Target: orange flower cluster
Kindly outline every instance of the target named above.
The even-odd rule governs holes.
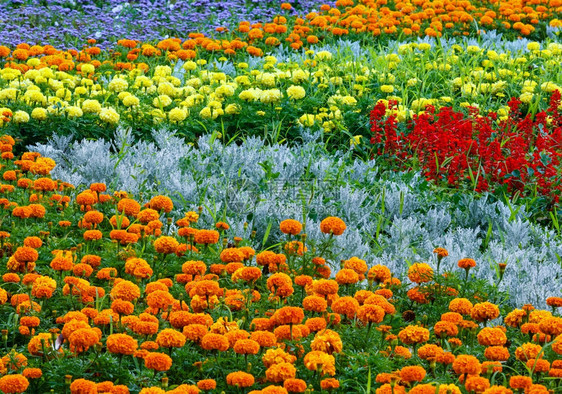
[[[402,1],[390,3],[382,0],[337,0],[334,8],[323,4],[317,12],[310,12],[304,17],[287,17],[279,15],[268,22],[257,23],[241,22],[233,32],[216,39],[210,38],[201,33],[190,33],[185,41],[175,37],[164,39],[154,45],[127,39],[117,40],[118,49],[108,54],[95,45],[95,39],[81,50],[61,51],[50,45],[41,46],[22,43],[13,49],[0,45],[0,59],[5,59],[7,66],[25,72],[32,68],[57,67],[59,71],[69,72],[75,70],[89,76],[88,70],[82,71],[82,66],[87,63],[97,68],[108,65],[117,70],[148,70],[152,58],[162,58],[173,61],[178,60],[185,61],[207,55],[218,54],[232,56],[241,53],[257,56],[264,56],[264,50],[284,43],[296,50],[314,45],[329,38],[334,39],[344,36],[363,38],[385,36],[393,38],[413,36],[424,37],[434,37],[478,34],[482,30],[497,30],[515,37],[529,36],[546,24],[556,28],[561,26],[562,3],[557,0],[550,0],[486,2],[446,0],[440,1]],[[172,209],[169,201],[156,199],[153,206],[159,211],[168,212]],[[31,66],[26,62],[31,58],[39,59],[38,64]],[[218,31],[223,33],[228,30],[221,26]],[[281,5],[281,12],[288,8]]]
[[[335,237],[346,230],[343,220],[333,217],[322,220],[320,241],[300,236],[301,252],[296,254],[279,244],[266,251],[255,251],[246,240],[234,237],[229,226],[219,225],[218,230],[198,228],[199,214],[190,211],[177,222],[184,234],[160,234],[160,216],[174,215],[172,201],[160,195],[142,204],[122,193],[105,198],[105,185],[93,183],[87,191],[75,192],[69,187],[50,186],[48,174],[26,174],[35,185],[41,179],[41,197],[36,202],[45,209],[45,218],[32,223],[38,230],[33,237],[22,222],[1,236],[0,250],[7,257],[0,287],[0,315],[17,326],[2,338],[8,345],[16,349],[0,359],[0,392],[43,391],[45,376],[52,376],[54,365],[102,358],[123,364],[127,373],[144,378],[121,386],[107,380],[106,371],[84,372],[84,376],[66,378],[70,393],[94,392],[129,393],[128,384],[143,393],[255,390],[262,393],[304,392],[308,389],[354,391],[347,376],[348,366],[367,365],[372,355],[389,359],[375,379],[377,394],[412,392],[416,394],[472,392],[490,394],[520,391],[545,393],[554,388],[562,374],[562,319],[556,310],[561,304],[556,296],[544,303],[553,311],[537,309],[530,304],[510,311],[486,300],[485,290],[472,288],[469,280],[459,286],[458,271],[436,276],[430,263],[414,263],[400,280],[386,265],[371,265],[359,257],[347,255],[337,262],[329,251]],[[303,232],[299,222],[288,220],[279,225],[282,232],[293,237]],[[83,228],[109,235],[96,242],[83,242]],[[57,205],[49,196],[60,193],[68,197],[68,205]],[[225,377],[215,380],[208,377],[220,367]],[[138,236],[138,242],[124,243],[125,233]],[[15,171],[15,162],[5,162],[6,171]],[[468,258],[455,271],[473,266]],[[441,260],[449,254],[438,248],[435,252]],[[192,368],[185,368],[189,359],[197,359]],[[248,369],[237,371],[242,358]],[[491,379],[497,371],[507,379]],[[184,379],[198,383],[193,385],[181,384]],[[29,193],[20,187],[14,193]],[[8,217],[13,211],[9,208],[3,213]],[[175,389],[165,391],[169,382]],[[71,224],[54,225],[60,220]],[[149,374],[138,372],[150,368]]]

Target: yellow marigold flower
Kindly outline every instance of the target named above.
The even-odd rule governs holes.
[[[28,113],[24,111],[19,110],[14,112],[12,119],[14,123],[25,123],[29,122],[30,118],[29,114]]]
[[[48,116],[48,113],[46,109],[37,107],[39,108],[34,108],[31,113],[31,117],[36,120],[46,120]]]
[[[120,115],[112,108],[103,108],[99,113],[99,115],[100,119],[106,122],[114,125],[118,123],[120,118]]]
[[[306,96],[306,92],[304,88],[300,86],[295,85],[291,85],[287,90],[287,95],[290,99],[299,100],[305,97]]]
[[[82,104],[82,108],[85,113],[99,114],[102,110],[101,104],[96,100],[88,99],[89,100],[85,100]]]

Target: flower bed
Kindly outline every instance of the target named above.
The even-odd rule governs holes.
[[[165,50],[171,41],[165,40],[156,45],[139,48],[137,42],[120,42],[124,51],[88,55],[91,47],[79,52],[59,52],[49,47],[31,47],[23,45],[9,54],[13,57],[22,57],[25,62],[7,62],[0,74],[0,127],[27,143],[44,141],[54,133],[90,138],[111,137],[116,126],[131,127],[136,138],[150,138],[150,130],[156,125],[173,128],[189,142],[194,142],[199,135],[218,130],[226,141],[256,134],[276,140],[297,140],[303,127],[322,130],[329,149],[337,149],[349,144],[350,138],[370,137],[366,123],[374,102],[398,101],[393,113],[401,123],[421,113],[428,104],[438,108],[450,106],[463,111],[469,106],[479,107],[482,113],[497,112],[499,119],[507,119],[510,109],[507,102],[514,96],[523,102],[522,113],[533,115],[547,108],[550,94],[559,88],[561,45],[555,42],[544,44],[532,42],[475,45],[447,43],[446,48],[436,41],[429,43],[395,44],[392,50],[380,48],[381,52],[361,48],[357,43],[341,42],[341,47],[327,46],[302,54],[278,51],[272,56],[253,60],[242,52],[235,61],[203,51],[193,60],[172,59],[185,49]]]
[[[515,99],[509,102],[510,117],[498,120],[498,113],[490,113],[485,116],[479,116],[477,108],[473,108],[469,117],[445,107],[435,114],[435,108],[427,107],[427,113],[414,117],[406,132],[399,132],[393,105],[388,108],[380,102],[371,113],[374,150],[376,154],[391,157],[404,169],[412,169],[412,165],[419,165],[428,179],[454,187],[469,187],[478,192],[506,188],[505,193],[536,196],[541,195],[549,199],[551,204],[558,204],[562,189],[560,159],[562,155],[560,109],[560,91],[556,90],[552,96],[548,110],[538,113],[533,121],[532,116],[520,117],[521,101]],[[385,119],[387,111],[391,114]]]
[[[317,236],[310,238],[308,224],[286,218],[278,226],[285,239],[264,251],[253,235],[239,239],[226,222],[216,221],[212,228],[199,226],[201,209],[177,215],[172,200],[162,195],[138,202],[125,192],[108,195],[104,184],[95,183],[85,190],[75,190],[70,184],[53,181],[49,175],[56,163],[31,151],[13,158],[13,138],[4,136],[2,142],[4,173],[3,221],[13,220],[12,232],[1,232],[1,250],[8,263],[0,268],[3,282],[0,288],[0,309],[4,351],[0,389],[5,393],[58,391],[85,392],[197,393],[215,390],[272,393],[340,390],[349,392],[361,389],[388,392],[510,392],[521,389],[544,392],[556,386],[560,375],[562,320],[557,311],[562,299],[554,296],[544,300],[552,312],[525,305],[519,310],[508,305],[509,296],[498,288],[507,266],[499,264],[496,283],[479,282],[471,273],[481,262],[463,257],[447,272],[442,268],[449,257],[446,249],[436,248],[428,262],[411,264],[405,276],[398,277],[382,264],[371,266],[334,242],[349,230],[345,222],[336,217],[322,218]]]

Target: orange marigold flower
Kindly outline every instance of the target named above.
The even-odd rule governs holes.
[[[391,277],[391,272],[389,268],[383,265],[376,265],[370,268],[367,275],[369,281],[374,281],[378,283],[384,282],[385,280],[389,280]]]
[[[302,309],[303,308],[287,306],[282,308],[278,309],[273,316],[273,318],[278,325],[293,324],[299,324],[303,321],[304,317],[304,313]]]
[[[261,252],[256,255],[256,261],[258,265],[264,266],[272,264],[277,264],[278,261],[277,254],[271,251],[263,251],[265,252]]]
[[[507,348],[502,346],[490,346],[485,349],[484,356],[487,360],[496,361],[506,361],[508,360],[510,356],[509,352]]]
[[[311,343],[311,349],[317,351],[322,351],[329,354],[337,353],[341,352],[343,348],[343,344],[340,335],[336,332],[332,330],[326,329],[316,334],[313,341]]]
[[[434,331],[436,335],[440,337],[449,336],[454,336],[458,335],[458,328],[456,324],[452,322],[448,321],[438,321],[434,326]]]
[[[198,230],[195,234],[194,239],[195,243],[202,244],[216,244],[219,240],[220,235],[217,231],[213,230]]]
[[[295,378],[296,374],[296,368],[290,363],[284,362],[271,365],[266,371],[266,377],[268,381],[275,383],[279,383],[285,381],[286,379],[290,379]]]
[[[238,277],[243,280],[247,282],[254,282],[259,279],[260,279],[262,275],[262,270],[257,267],[244,267],[236,271],[238,273]],[[234,273],[233,276],[234,278]]]
[[[225,263],[238,262],[242,262],[244,259],[244,254],[237,248],[226,248],[221,252],[220,257],[221,261]]]
[[[311,351],[305,355],[304,360],[304,364],[306,368],[312,371],[319,371],[320,369],[322,375],[328,374],[334,377],[335,373],[335,359],[333,356],[321,351]]]
[[[344,268],[347,269],[351,269],[355,271],[360,277],[361,281],[365,278],[364,274],[366,273],[368,269],[367,265],[365,261],[356,257],[352,257],[349,259],[344,261]]]
[[[95,382],[89,380],[83,379],[78,379],[74,381],[73,381],[70,387],[71,394],[85,394],[96,393],[97,391],[97,386]]]
[[[84,240],[89,241],[99,240],[101,239],[103,235],[101,231],[97,230],[88,230],[84,232],[83,236]]]
[[[473,308],[473,304],[468,299],[464,298],[456,298],[452,300],[451,300],[449,304],[449,311],[458,313],[462,315],[470,315]]]
[[[420,383],[424,378],[426,376],[426,372],[424,368],[420,366],[405,366],[400,371],[400,377],[402,381],[410,383],[415,381]]]
[[[551,316],[543,319],[539,322],[539,327],[542,333],[553,336],[557,336],[562,334],[562,318],[560,317]]]
[[[483,392],[485,394],[513,394],[513,391],[509,389],[504,386],[496,385],[490,387]]]
[[[240,371],[235,372],[227,374],[226,380],[228,385],[237,387],[242,388],[249,387],[253,385],[255,381],[254,376],[248,373]]]
[[[71,333],[68,339],[72,349],[77,352],[81,352],[86,351],[92,346],[99,342],[101,338],[101,331],[97,328],[80,328]]]
[[[433,250],[433,253],[437,255],[438,257],[443,258],[448,256],[448,250],[444,248],[438,247]]]
[[[344,285],[357,283],[359,280],[359,276],[354,270],[350,269],[344,269],[346,268],[342,269],[336,274],[335,278],[338,284]]]
[[[218,283],[216,281],[208,280],[203,280],[195,283],[195,284],[192,290],[194,294],[198,295],[202,297],[206,297],[218,294],[221,290]]]
[[[489,380],[483,377],[475,376],[471,376],[466,379],[465,386],[468,392],[474,392],[478,394],[483,392],[490,387],[490,383]]]
[[[169,370],[172,364],[172,359],[168,355],[161,353],[154,352],[150,352],[149,354],[144,357],[145,368],[156,370],[154,371],[165,371]]]
[[[22,373],[24,377],[28,378],[29,379],[37,379],[41,378],[42,374],[42,370],[39,368],[25,368]]]
[[[141,211],[137,214],[137,218],[140,223],[146,224],[160,219],[160,214],[159,212],[155,210],[150,208],[146,208]]]
[[[25,262],[23,263],[31,262],[35,262],[38,258],[39,257],[38,253],[35,249],[30,247],[25,246],[23,247],[18,247],[14,253],[13,256],[18,262]]]
[[[469,258],[466,258],[459,260],[457,264],[459,268],[461,268],[467,270],[476,266],[476,264],[475,260]]]
[[[408,277],[412,282],[417,283],[423,283],[431,281],[433,278],[433,270],[428,264],[424,263],[415,263],[409,267],[408,273]]]
[[[183,329],[183,335],[189,340],[193,342],[200,342],[203,337],[209,332],[207,326],[200,324],[187,324]]]
[[[306,287],[307,285],[311,285],[313,281],[312,277],[308,275],[300,275],[295,277],[295,284],[302,287]]]
[[[92,183],[89,188],[92,191],[100,193],[105,192],[107,189],[106,185],[103,183]]]
[[[85,190],[77,195],[76,198],[76,203],[82,206],[86,206],[95,204],[98,200],[98,199],[97,195],[93,192],[89,190]],[[37,191],[37,179],[34,183],[34,187]],[[46,179],[48,178],[43,178]]]
[[[289,378],[284,381],[284,388],[288,391],[292,393],[303,393],[307,389],[307,385],[305,381],[301,379]]]
[[[494,319],[498,317],[500,312],[498,306],[489,302],[479,303],[475,304],[471,311],[471,317],[475,320],[481,322]]]
[[[150,208],[155,210],[158,211],[163,211],[167,213],[171,212],[173,208],[173,203],[172,201],[169,197],[165,196],[159,195],[154,197],[150,200],[148,204]]]
[[[562,307],[562,297],[548,297],[546,300],[546,304],[554,308]]]
[[[2,276],[2,280],[6,283],[16,283],[20,282],[20,278],[18,274],[14,273],[7,273]],[[7,297],[5,301],[3,303],[0,299],[0,304],[2,304],[6,301],[7,301]],[[2,298],[1,295],[0,298]]]
[[[51,334],[47,333],[41,333],[31,338],[29,342],[27,347],[30,354],[38,356],[43,354],[43,348],[42,343],[44,342],[47,348],[51,346]]]
[[[173,296],[169,293],[167,289],[165,290],[158,290],[154,291],[147,295],[146,300],[147,305],[152,308],[164,310],[168,309],[169,306],[174,304],[175,300]]]
[[[120,229],[124,229],[128,228],[130,224],[130,221],[125,215],[121,214],[119,215],[113,215],[110,219],[110,224],[115,228]]]
[[[433,361],[437,361],[437,358],[443,354],[443,349],[439,346],[432,344],[428,344],[421,346],[418,350],[418,355],[421,359]]]
[[[360,306],[358,301],[355,298],[348,296],[344,297],[341,297],[336,300],[332,302],[331,307],[334,312],[347,316],[347,318],[351,320],[355,315]]]
[[[265,367],[268,368],[272,365],[283,362],[292,363],[296,362],[296,357],[293,355],[288,353],[284,350],[280,348],[274,348],[272,349],[268,349],[262,357],[263,362]]]
[[[121,280],[114,285],[110,293],[112,299],[121,299],[127,301],[132,301],[140,297],[140,288],[132,282],[124,280]]]
[[[272,347],[276,345],[277,341],[277,340],[276,336],[272,333],[268,331],[258,331],[260,330],[252,332],[250,338],[258,343],[260,347]]]
[[[409,345],[413,344],[417,344],[425,342],[429,339],[429,330],[423,327],[415,325],[411,325],[413,326],[408,326],[401,330],[398,335],[399,338],[402,343]]]
[[[186,337],[180,332],[173,329],[164,329],[157,335],[156,341],[159,346],[166,348],[178,347],[183,347],[186,342]]]
[[[473,356],[469,355],[465,355],[461,354],[461,355],[457,356],[453,364],[453,369],[458,375],[465,374],[477,375],[481,373],[481,365],[477,358]]]
[[[254,340],[250,339],[240,339],[235,342],[235,343],[233,347],[234,352],[238,354],[256,354],[258,353],[260,348],[260,344]]]
[[[123,213],[127,214],[126,215],[135,217],[140,212],[141,206],[139,203],[132,199],[128,198],[122,198],[118,203],[117,208],[118,212]]]
[[[207,269],[207,265],[202,261],[195,261],[191,260],[186,262],[182,265],[182,272],[186,274],[193,275],[204,275]]]
[[[117,299],[113,301],[111,305],[111,309],[115,312],[121,315],[129,315],[133,313],[134,311],[134,306],[131,302],[125,301],[118,299]]]
[[[333,294],[337,294],[339,287],[338,283],[333,280],[321,279],[313,283],[313,288],[315,292],[321,295],[325,296]]]
[[[216,223],[215,226],[218,230],[226,230],[230,229],[230,227],[227,223],[220,221]]]
[[[409,394],[435,394],[438,390],[434,385],[430,384],[419,384],[409,390]]]
[[[527,361],[526,365],[530,370],[534,372],[541,373],[548,372],[550,369],[550,363],[546,360],[542,359],[534,360],[532,359]]]
[[[292,219],[285,219],[287,220],[283,220],[280,224],[280,229],[284,234],[297,235],[301,232],[303,227],[301,223],[299,221]]]
[[[216,381],[213,379],[205,379],[197,382],[197,387],[202,390],[206,391],[210,391],[215,389],[216,387]]]
[[[175,253],[180,243],[173,237],[167,236],[162,236],[154,241],[154,247],[157,253],[168,254]]]
[[[89,223],[96,225],[101,223],[102,222],[104,217],[103,213],[102,213],[98,211],[88,211],[84,216],[83,221]]]
[[[375,393],[378,394],[406,394],[406,391],[404,387],[398,384],[392,385],[387,383],[376,389]],[[337,0],[340,1],[342,0]]]
[[[384,318],[385,314],[385,310],[381,306],[372,304],[364,304],[357,309],[357,318],[361,321],[366,324],[373,323],[377,324],[382,322]]]
[[[130,258],[126,260],[125,267],[125,273],[135,276],[136,278],[145,279],[150,277],[153,273],[152,269],[146,260],[138,258]]]
[[[322,297],[314,295],[310,296],[308,296],[303,299],[303,306],[305,310],[319,313],[324,312],[327,308],[328,305],[326,300]]]
[[[516,376],[511,376],[509,382],[509,386],[513,389],[519,390],[523,389],[523,390],[528,388],[533,384],[532,379],[531,377],[526,376],[514,375]]]
[[[494,328],[490,327],[485,327],[478,333],[477,338],[480,345],[487,346],[503,346],[507,341],[507,337],[505,333],[502,329],[495,327]]]
[[[201,347],[206,350],[211,350],[224,351],[228,350],[229,346],[229,342],[227,338],[223,335],[211,333],[207,333],[201,340]]]
[[[136,351],[138,347],[138,343],[135,339],[130,336],[126,334],[112,334],[107,337],[107,350],[111,353],[126,355],[132,355]]]
[[[332,234],[337,236],[342,235],[346,228],[346,224],[342,219],[335,217],[328,217],[321,221],[320,229],[323,233],[328,234]]]
[[[541,358],[543,357],[542,350],[542,346],[532,343],[525,343],[516,349],[515,355],[518,360],[523,361],[533,360],[537,358],[537,357]],[[554,344],[553,347],[554,350]]]

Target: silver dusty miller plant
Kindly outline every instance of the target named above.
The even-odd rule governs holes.
[[[496,264],[505,262],[508,266],[499,288],[509,291],[513,303],[518,306],[527,303],[543,305],[547,296],[559,296],[562,288],[562,238],[556,233],[532,222],[524,208],[491,201],[485,196],[478,199],[466,194],[456,203],[442,201],[422,187],[425,180],[418,174],[381,174],[376,160],[367,162],[353,159],[351,151],[327,153],[317,135],[303,134],[305,144],[291,147],[279,144],[267,145],[259,138],[249,137],[240,144],[225,145],[213,135],[202,136],[192,147],[166,129],[156,130],[152,134],[155,142],[135,141],[127,130],[118,129],[113,141],[81,141],[72,143],[69,137],[53,137],[48,144],[28,147],[58,162],[52,176],[78,186],[102,181],[114,190],[125,190],[145,201],[155,194],[165,194],[171,197],[180,212],[202,207],[201,225],[212,226],[217,220],[226,220],[231,226],[233,235],[247,237],[256,229],[255,248],[278,242],[282,238],[277,226],[282,219],[294,218],[305,222],[307,235],[313,239],[323,236],[319,230],[319,221],[328,216],[340,216],[349,226],[343,236],[336,238],[337,246],[344,251],[341,259],[357,256],[372,264],[385,264],[397,274],[405,273],[409,264],[418,261],[431,261],[434,247],[448,248],[449,255],[442,263],[443,269],[455,270],[458,259],[469,257],[477,260],[477,267],[472,271],[476,277],[497,283]]]

